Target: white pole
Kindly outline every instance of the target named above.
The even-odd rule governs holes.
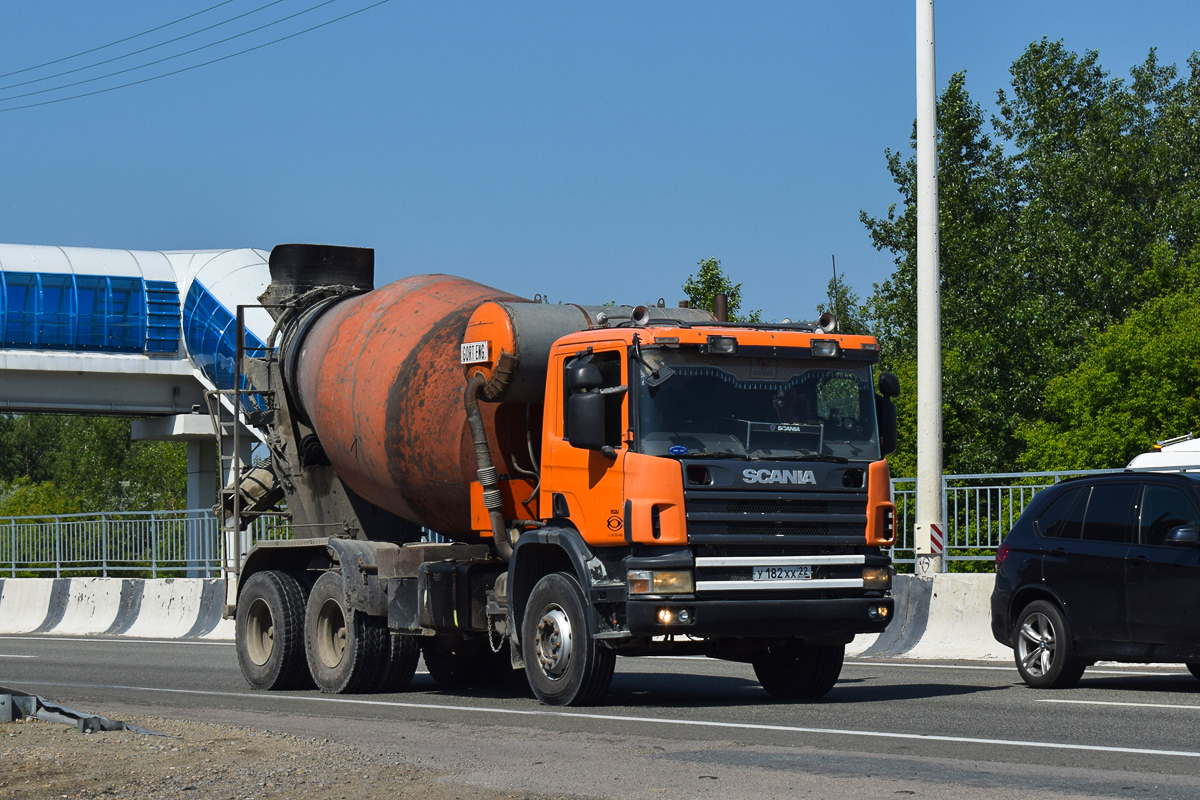
[[[917,395],[917,470],[915,543],[918,575],[927,578],[943,570],[944,529],[942,494],[943,459],[941,333],[940,325],[939,206],[937,167],[937,121],[934,30],[934,0],[916,0],[917,194]]]

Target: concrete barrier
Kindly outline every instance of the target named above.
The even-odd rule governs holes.
[[[219,579],[206,579],[34,578],[30,579],[0,579],[0,634],[112,635],[151,638],[194,638],[233,640],[234,621],[221,619],[225,583]],[[1011,660],[1011,651],[993,639],[990,630],[990,596],[995,577],[990,574],[944,574],[927,581],[911,575],[898,575],[894,584],[895,617],[884,634],[857,637],[847,649],[848,656],[858,658],[883,657],[935,660]]]
[[[0,579],[0,634],[41,633],[63,635],[113,635],[149,638],[190,638],[233,639],[233,621],[221,619],[225,583],[219,579],[132,579],[85,577],[81,578],[44,578]]]

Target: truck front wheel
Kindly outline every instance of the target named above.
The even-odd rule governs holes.
[[[773,697],[784,700],[810,699],[824,696],[835,684],[840,674],[844,658],[845,645],[819,645],[795,643],[782,648],[771,649],[753,659],[752,663],[757,678],[764,689]]]
[[[308,600],[304,629],[305,648],[309,669],[319,689],[327,693],[350,693],[372,691],[379,687],[383,671],[388,665],[391,644],[390,633],[383,618],[372,616],[350,607],[345,597],[341,572],[325,572],[315,583]]]
[[[568,573],[559,572],[545,576],[535,585],[529,597],[522,625],[521,647],[530,686],[539,700],[548,705],[586,705],[596,702],[607,692],[613,676],[616,653],[601,646],[592,638],[584,595],[576,579]]]
[[[244,584],[237,602],[235,639],[239,665],[246,680],[253,688],[264,690],[304,688],[312,685],[304,655],[303,625],[305,601],[302,586],[295,576],[281,571],[264,571],[253,574]]]

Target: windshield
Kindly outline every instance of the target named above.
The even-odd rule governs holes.
[[[637,377],[637,413],[640,451],[650,455],[685,457],[803,458],[826,457],[858,461],[878,461],[880,454],[870,365],[812,359],[760,358],[705,354],[685,349],[642,349],[642,364],[634,360],[633,369]]]

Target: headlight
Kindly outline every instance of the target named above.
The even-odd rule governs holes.
[[[862,572],[863,588],[871,590],[886,590],[890,588],[892,575],[893,571],[891,567],[864,567]]]
[[[644,570],[629,570],[628,575],[629,594],[633,595],[642,594],[691,594],[695,591],[693,578],[691,570],[658,571]]]

